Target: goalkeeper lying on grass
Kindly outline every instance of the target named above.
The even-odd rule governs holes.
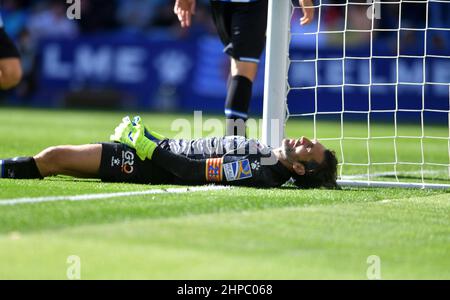
[[[111,143],[92,144],[77,146],[63,146],[51,147],[32,157],[28,157],[0,160],[0,178],[27,179],[40,178],[57,175],[66,175],[83,178],[97,178],[109,182],[122,182],[148,184],[174,184],[197,185],[212,183],[256,187],[279,187],[292,178],[297,186],[301,188],[325,187],[330,188],[336,187],[336,177],[337,161],[334,154],[317,141],[311,141],[304,137],[297,140],[285,139],[281,148],[273,149],[260,143],[259,141],[236,136],[190,140],[180,140],[168,139],[147,129],[140,118],[136,117],[132,122],[127,116],[111,136]]]

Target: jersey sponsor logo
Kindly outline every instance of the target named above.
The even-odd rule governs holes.
[[[256,171],[260,171],[259,170],[261,166],[260,161],[259,163],[256,159],[252,164],[251,162],[251,168]]]
[[[248,159],[244,159],[246,160],[241,160],[225,164],[224,165],[223,167],[224,171],[227,181],[233,181],[240,180],[248,178],[250,178],[253,176],[250,163]]]
[[[133,152],[129,151],[122,151],[122,172],[128,174],[129,174],[133,173],[134,169],[134,161],[135,157]]]
[[[122,160],[119,158],[117,158],[113,156],[111,159],[111,167],[120,166],[121,166],[121,164]]]
[[[223,158],[216,158],[212,159],[207,159],[206,166],[206,177],[207,181],[212,182],[218,182],[222,181],[223,174],[222,169],[223,162]]]

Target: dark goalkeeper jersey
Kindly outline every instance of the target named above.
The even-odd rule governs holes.
[[[291,177],[291,172],[278,161],[273,153],[271,148],[261,143],[257,140],[234,136],[219,138],[204,138],[193,140],[181,140],[169,139],[161,141],[152,158],[152,163],[174,175],[174,183],[191,184],[199,184],[216,183],[230,185],[257,187],[279,187],[288,181]]]

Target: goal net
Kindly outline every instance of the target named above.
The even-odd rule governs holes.
[[[266,62],[263,123],[263,141],[277,147],[284,136],[305,136],[316,138],[335,151],[339,160],[339,183],[344,185],[425,187],[450,188],[450,1],[445,0],[314,0],[315,18],[312,24],[300,27],[300,19],[303,14],[297,0],[270,0]]]

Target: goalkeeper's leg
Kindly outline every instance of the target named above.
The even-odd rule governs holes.
[[[83,178],[98,178],[102,151],[102,145],[95,145],[69,146],[62,146],[50,147],[33,157],[21,157],[10,159],[0,160],[0,178],[19,179],[39,179],[45,177],[56,175],[65,175]]]
[[[42,177],[58,175],[64,175],[82,178],[98,178],[102,152],[102,144],[88,144],[90,145],[70,146],[61,146],[51,147],[46,149],[34,157],[34,159]]]

